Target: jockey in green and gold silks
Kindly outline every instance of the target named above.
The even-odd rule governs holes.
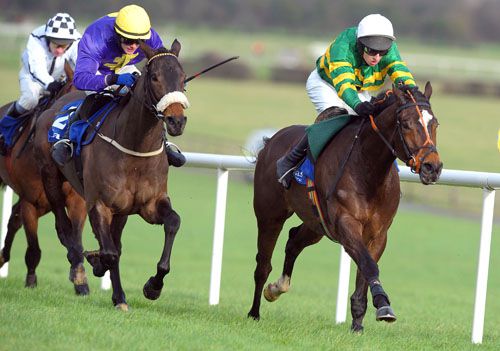
[[[343,31],[328,48],[325,53],[316,62],[317,70],[321,78],[329,84],[333,85],[339,96],[347,105],[354,109],[356,105],[361,102],[358,96],[358,91],[375,91],[380,89],[384,83],[385,77],[388,75],[395,84],[401,83],[411,86],[415,85],[414,79],[404,61],[401,58],[397,45],[394,41],[390,48],[377,65],[373,66],[368,65],[360,54],[360,50],[363,50],[357,42],[357,27],[352,27]]]
[[[315,68],[308,77],[306,84],[307,93],[316,110],[320,114],[324,112],[329,116],[338,115],[348,115],[366,118],[374,114],[376,108],[372,102],[372,96],[377,95],[383,86],[387,75],[396,84],[403,84],[411,87],[416,85],[414,79],[408,68],[400,56],[395,40],[393,26],[389,19],[379,14],[371,14],[366,16],[359,22],[358,26],[345,29],[326,50],[325,54],[317,59]],[[299,142],[286,154],[277,161],[276,170],[278,180],[285,188],[289,188],[293,170],[304,156],[308,147],[308,141],[307,136],[303,136]]]

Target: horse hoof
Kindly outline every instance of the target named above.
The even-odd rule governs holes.
[[[263,295],[268,302],[273,302],[277,300],[280,296],[282,294],[278,291],[277,290],[275,286],[274,290],[277,292],[273,292],[273,288],[273,284],[269,284],[265,289],[264,288]]]
[[[351,332],[354,334],[360,335],[363,334],[364,328],[362,325],[352,325],[351,328]]]
[[[259,314],[254,314],[251,312],[249,312],[247,316],[247,318],[251,318],[256,321],[259,321],[260,319],[260,318]]]
[[[143,288],[143,293],[146,298],[151,300],[155,300],[158,299],[161,294],[162,287],[158,288],[154,286],[153,281],[154,277],[150,277],[148,281],[146,283]]]
[[[76,295],[80,296],[84,296],[89,295],[90,292],[88,284],[84,284],[78,285],[75,284],[74,287]]]
[[[391,307],[389,306],[385,306],[378,308],[376,312],[376,320],[379,321],[384,321],[390,323],[395,322],[397,318],[396,317]]]
[[[35,288],[37,285],[37,278],[36,274],[29,274],[26,276],[25,287],[30,288]]]
[[[128,312],[129,310],[129,306],[125,303],[120,303],[116,305],[115,304],[115,309],[119,311]]]

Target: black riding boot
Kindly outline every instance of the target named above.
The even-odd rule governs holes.
[[[71,160],[73,152],[73,145],[66,134],[62,139],[58,141],[53,145],[51,154],[52,158],[60,167],[64,167],[65,164]]]
[[[277,168],[277,173],[278,181],[287,189],[289,189],[292,178],[293,172],[299,162],[303,159],[306,154],[308,145],[308,140],[307,135],[304,135],[299,142],[295,145],[291,151],[279,159],[278,159],[276,164]]]
[[[69,133],[71,125],[75,122],[86,117],[91,116],[106,104],[112,100],[112,96],[107,94],[95,93],[96,94],[91,94],[85,97],[84,101],[80,104],[72,116],[68,121],[68,127],[61,139],[53,145],[51,155],[53,159],[59,166],[63,167],[66,163],[70,161],[73,155],[73,144],[69,138]]]
[[[169,165],[176,167],[180,167],[184,165],[186,161],[185,157],[181,152],[179,148],[173,144],[165,140],[165,150],[168,159]],[[176,150],[173,149],[174,146]]]

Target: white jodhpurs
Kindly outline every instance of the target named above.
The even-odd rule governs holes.
[[[333,86],[323,80],[315,68],[309,76],[306,83],[306,90],[309,97],[319,114],[328,108],[333,106],[344,107],[351,115],[356,115],[358,114],[338,96],[337,92]],[[358,91],[358,96],[362,102],[370,100],[373,93],[377,94],[379,92],[377,91],[369,93],[368,91]]]

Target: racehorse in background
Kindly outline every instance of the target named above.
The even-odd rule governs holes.
[[[26,287],[35,287],[37,283],[36,269],[41,259],[41,251],[38,240],[38,219],[50,211],[51,207],[45,193],[41,176],[34,153],[33,138],[36,132],[35,127],[36,120],[44,110],[50,109],[56,99],[72,91],[76,90],[73,86],[73,70],[66,61],[65,65],[66,83],[55,96],[47,96],[42,98],[40,104],[35,108],[18,137],[16,142],[6,156],[0,156],[0,172],[2,186],[9,185],[20,198],[13,206],[8,224],[5,246],[0,252],[0,267],[10,260],[10,253],[14,238],[18,230],[23,225],[26,233],[27,245],[25,260],[27,266]],[[57,230],[58,237],[67,250],[67,257],[71,265],[69,279],[74,284],[75,292],[80,295],[85,295],[89,293],[88,283],[83,265],[83,249],[81,241],[81,234],[86,217],[85,205],[83,199],[66,183],[63,189],[67,199],[66,203],[72,227],[72,233]],[[4,116],[11,103],[0,108],[0,115]]]
[[[252,307],[248,315],[256,320],[260,318],[260,305],[261,293],[269,301],[274,301],[283,293],[288,291],[295,261],[304,248],[320,241],[323,236],[341,244],[357,265],[356,287],[351,297],[352,331],[363,330],[362,322],[367,310],[367,291],[370,286],[373,304],[376,309],[376,320],[391,322],[396,320],[387,294],[382,287],[377,263],[384,252],[387,240],[387,232],[397,211],[400,197],[400,187],[398,171],[394,165],[396,157],[411,167],[412,172],[418,173],[422,184],[430,184],[436,182],[443,167],[436,148],[436,131],[438,123],[432,111],[429,101],[432,91],[431,85],[427,82],[424,94],[416,88],[393,87],[392,101],[374,118],[367,119],[357,118],[346,126],[329,142],[316,161],[314,179],[316,192],[311,194],[316,198],[314,210],[308,195],[308,189],[294,182],[289,190],[285,190],[276,180],[276,161],[304,135],[305,126],[292,126],[282,129],[273,136],[258,155],[254,181],[254,209],[258,226],[258,251],[256,256],[255,287]],[[276,282],[268,285],[263,292],[264,285],[272,269],[271,257],[284,222],[294,213],[303,221],[301,225],[290,229],[282,275]]]
[[[180,217],[172,208],[167,192],[168,162],[164,147],[165,129],[172,137],[182,134],[186,121],[184,110],[189,104],[184,92],[185,73],[178,60],[181,45],[176,39],[169,50],[162,48],[156,51],[144,43],[140,45],[148,60],[129,98],[110,111],[103,123],[91,126],[91,131],[97,134],[93,142],[83,147],[81,153],[83,185],[83,194],[93,231],[99,244],[99,250],[84,253],[92,267],[94,275],[101,277],[109,269],[113,289],[112,300],[117,309],[128,310],[125,294],[121,285],[119,266],[121,251],[121,235],[129,215],[138,214],[150,224],[163,224],[165,240],[162,254],[155,275],[148,280],[143,289],[144,295],[149,299],[157,299],[161,294],[164,276],[170,271],[170,258],[174,239],[180,225]],[[35,143],[40,159],[40,167],[45,180],[45,187],[56,216],[56,223],[66,223],[64,208],[64,196],[60,193],[61,179],[57,176],[58,170],[50,155],[50,147],[46,136],[55,114],[47,111],[40,117],[37,127],[45,132],[37,134]],[[68,95],[56,103],[56,109],[70,102],[72,97]]]

